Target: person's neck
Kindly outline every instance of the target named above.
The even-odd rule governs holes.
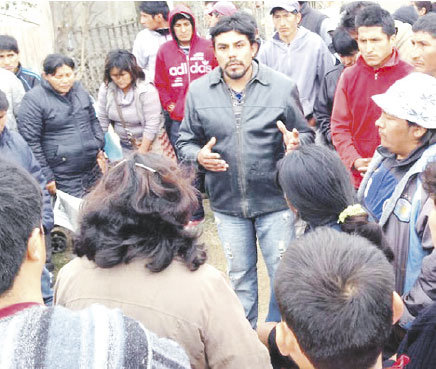
[[[279,37],[281,41],[289,45],[295,38],[297,34],[298,30],[298,27],[292,34],[282,35],[279,34]]]
[[[421,143],[419,142],[417,143],[411,143],[409,148],[402,153],[400,154],[396,154],[396,159],[400,161],[407,159],[417,148],[421,146]]]
[[[29,273],[22,268],[14,280],[12,288],[0,296],[0,309],[11,305],[28,302],[34,302],[40,304],[44,304],[41,292],[41,277],[40,272],[37,276],[35,272]]]
[[[250,80],[251,80],[253,72],[253,64],[251,64],[251,65],[247,71],[244,75],[244,76],[238,79],[233,79],[229,77],[224,73],[223,72],[224,80],[228,86],[232,89],[237,92],[239,92],[243,91]]]

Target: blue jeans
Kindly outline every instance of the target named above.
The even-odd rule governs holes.
[[[267,321],[280,321],[280,314],[273,290],[274,275],[282,255],[294,237],[294,215],[289,209],[258,216],[254,218],[242,218],[214,212],[218,232],[227,260],[227,268],[232,286],[235,291],[245,310],[246,316],[253,328],[257,326],[258,310],[257,250],[256,243],[257,240],[267,268],[270,281],[271,291]]]

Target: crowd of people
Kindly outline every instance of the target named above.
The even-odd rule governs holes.
[[[150,368],[239,369],[243,368],[358,369],[429,369],[436,366],[436,119],[436,18],[431,2],[414,2],[391,13],[372,1],[353,1],[342,6],[338,25],[305,2],[278,0],[264,3],[276,31],[269,40],[261,40],[255,18],[228,1],[208,2],[205,13],[211,26],[203,37],[197,33],[195,16],[187,6],[177,4],[171,11],[165,1],[143,1],[139,6],[142,29],[130,50],[110,50],[96,101],[75,78],[75,61],[62,53],[45,57],[41,76],[21,66],[19,44],[11,35],[0,35],[0,327],[0,368]],[[73,249],[75,257],[59,271],[56,281],[52,281],[50,233],[54,225],[53,199],[62,192],[82,200]],[[227,263],[227,277],[207,262],[207,246],[199,240],[204,215],[202,191],[208,198]],[[266,264],[271,290],[266,321],[258,321],[258,248]],[[112,158],[107,148],[115,136],[122,158]],[[296,223],[304,224],[304,231],[296,233]]]

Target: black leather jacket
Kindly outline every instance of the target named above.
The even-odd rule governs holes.
[[[331,114],[332,114],[334,98],[337,84],[340,76],[344,68],[343,64],[337,65],[324,76],[319,92],[314,105],[314,113],[318,128],[322,136],[323,143],[334,149],[331,136]]]
[[[282,191],[276,184],[276,164],[284,155],[283,137],[276,125],[276,121],[282,121],[289,131],[296,127],[300,133],[301,143],[314,142],[314,133],[303,116],[297,88],[294,82],[286,76],[254,61],[253,63],[254,76],[246,87],[246,95],[242,113],[241,125],[236,124],[231,97],[219,67],[191,84],[187,97],[185,109],[185,116],[180,128],[180,135],[177,145],[183,159],[196,160],[199,151],[213,136],[218,140],[212,151],[219,153],[229,166],[226,172],[206,171],[205,185],[213,210],[234,216],[249,218],[268,213],[283,210],[287,208]]]

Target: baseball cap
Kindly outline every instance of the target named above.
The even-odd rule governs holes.
[[[396,81],[385,93],[372,96],[373,101],[386,113],[400,119],[407,120],[428,129],[436,129],[436,78],[424,73],[414,72],[401,79]]]
[[[290,12],[300,11],[300,6],[298,2],[299,1],[287,1],[281,0],[283,1],[272,1],[267,4],[271,7],[270,14],[272,14],[274,8],[282,8],[287,11]]]
[[[233,3],[228,1],[219,1],[209,10],[208,14],[213,14],[211,13],[216,12],[224,16],[229,16],[234,14],[237,10],[237,9]]]

